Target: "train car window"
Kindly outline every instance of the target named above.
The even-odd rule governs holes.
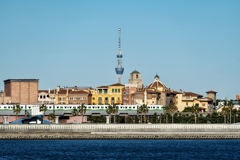
[[[3,107],[6,108],[6,106]]]
[[[105,108],[107,108],[106,106]]]
[[[64,108],[62,106],[59,108]]]
[[[121,107],[120,107],[121,109],[123,108]]]
[[[72,108],[70,105],[70,110]]]
[[[65,110],[67,108],[65,105]]]
[[[9,106],[8,108],[10,108]]]
[[[31,108],[29,105],[29,110]]]
[[[100,107],[103,108],[105,107]]]
[[[150,108],[149,106],[148,108]]]
[[[159,108],[158,106],[157,108]]]
[[[58,105],[57,108],[59,108]]]
[[[49,108],[51,109],[51,105]]]
[[[133,107],[134,109],[136,108],[134,107]]]
[[[129,107],[130,110],[132,107]]]

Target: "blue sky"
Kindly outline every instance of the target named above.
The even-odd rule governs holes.
[[[122,29],[121,37],[122,41],[123,66],[125,70],[123,76],[123,84],[127,83],[131,72],[136,69],[140,72],[145,86],[151,83],[156,73],[160,76],[161,81],[170,88],[176,90],[190,91],[204,95],[207,90],[214,90],[218,92],[217,98],[235,99],[235,94],[240,92],[240,76],[239,72],[240,52],[240,0],[149,0],[70,0],[38,0],[0,0],[0,81],[0,90],[4,90],[4,79],[30,78],[39,79],[39,89],[54,89],[57,85],[64,86],[90,86],[94,87],[116,83],[115,67],[117,66],[118,28]]]

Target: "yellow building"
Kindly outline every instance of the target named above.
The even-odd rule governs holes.
[[[124,87],[125,86],[119,83],[117,83],[107,86],[103,86],[97,87],[95,91],[93,92],[92,93],[92,104],[100,105],[105,104],[123,104],[122,95],[123,89]]]

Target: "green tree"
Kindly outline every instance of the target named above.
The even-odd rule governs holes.
[[[48,116],[48,120],[54,122],[56,118],[55,114],[54,113],[50,113]]]
[[[126,123],[133,123],[133,118],[131,116],[127,116],[126,119]]]
[[[43,112],[42,122],[44,125],[44,120],[46,109],[47,111],[47,106],[43,104],[39,107],[39,111],[42,112]]]
[[[230,116],[229,117],[229,123],[231,124],[232,123],[231,118],[232,120],[232,115],[233,105],[233,101],[231,99],[227,104],[229,111]]]
[[[227,120],[226,116],[227,116],[229,111],[227,107],[225,105],[222,109],[221,113],[224,117],[224,122],[226,125],[226,118]]]
[[[17,105],[13,106],[13,113],[17,114],[16,115],[16,119],[17,123],[18,123],[17,119],[18,121],[18,115],[21,111],[21,108],[19,104],[15,104]]]
[[[144,104],[139,107],[138,108],[138,113],[140,113],[141,117],[141,124],[142,122],[142,115],[144,115],[144,120],[146,124],[146,114],[147,114],[149,110],[146,104]]]
[[[165,107],[165,112],[167,117],[167,114],[171,114],[172,118],[172,123],[174,123],[174,114],[178,109],[175,105],[175,103],[171,102],[170,104]],[[166,116],[166,121],[169,121],[168,120],[168,119]],[[167,123],[169,122],[165,122]]]
[[[108,105],[107,110],[106,108],[106,112],[109,116],[109,123],[111,123],[111,116],[114,111],[114,109],[112,105]]]
[[[74,116],[74,117],[79,115],[79,112],[77,108],[73,108],[72,111],[72,116]],[[74,119],[74,121],[75,121],[75,120]]]
[[[87,109],[85,105],[84,104],[83,102],[80,107],[79,105],[78,108],[78,113],[82,114],[81,115],[82,120],[81,123],[83,123],[83,114],[87,113],[86,112],[86,108]]]
[[[151,123],[157,123],[158,117],[156,112],[155,112],[151,119]]]
[[[110,113],[114,115],[114,125],[116,122],[116,115],[118,112],[118,108],[119,110],[118,106],[117,106],[114,104],[113,103],[112,109],[112,113]]]
[[[197,123],[197,118],[199,111],[199,104],[194,104],[196,105],[192,106],[192,113],[194,114],[195,124]]]

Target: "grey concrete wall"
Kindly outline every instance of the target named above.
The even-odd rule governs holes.
[[[0,132],[239,132],[240,134],[240,124],[230,124],[232,125],[226,124],[181,124],[52,124],[48,125],[40,124],[42,125],[30,124],[23,124],[19,125],[15,124],[7,125],[0,125]]]
[[[35,125],[32,124],[28,125],[0,125],[0,139],[197,139],[240,139],[240,124],[196,124],[148,124],[111,124],[69,124],[65,125],[63,124],[39,125]]]

